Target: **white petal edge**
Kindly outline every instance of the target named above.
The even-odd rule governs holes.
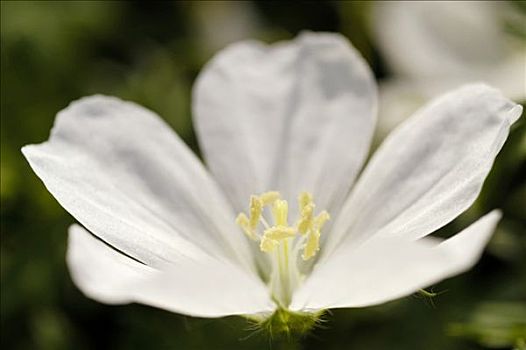
[[[67,261],[73,281],[86,296],[103,303],[112,304],[124,304],[136,302],[183,314],[200,317],[219,317],[231,315],[268,314],[276,308],[269,296],[268,290],[258,279],[230,263],[218,263],[214,261],[195,262],[190,260],[182,260],[161,270],[152,268],[138,262],[116,251],[92,235],[79,225],[72,225],[69,230]]]
[[[58,114],[48,142],[37,145],[25,146],[22,151],[33,169],[60,204],[93,233],[125,253],[149,265],[160,264],[184,258],[199,259],[204,256],[213,256],[219,260],[236,259],[249,268],[252,263],[246,241],[239,229],[234,225],[234,215],[227,201],[198,159],[168,126],[154,113],[133,103],[122,101],[117,98],[97,95],[80,99]]]
[[[415,241],[410,241],[399,238],[378,238],[369,241],[360,246],[355,246],[348,251],[340,251],[325,263],[318,264],[306,282],[294,295],[290,308],[299,311],[317,310],[331,308],[362,307],[379,304],[403,297],[442,280],[466,271],[478,261],[501,216],[499,210],[494,210],[483,217],[459,233],[437,245],[436,239],[426,238]]]
[[[472,84],[452,91],[432,101],[393,131],[380,146],[366,166],[327,239],[327,246],[322,250],[323,258],[329,258],[335,250],[374,236],[402,236],[408,239],[417,239],[431,233],[451,221],[469,207],[477,197],[498,153],[506,140],[510,127],[521,115],[522,107],[505,98],[498,91],[483,84]]]
[[[231,45],[214,57],[203,70],[194,86],[193,115],[199,140],[208,165],[238,211],[244,210],[251,194],[278,189],[293,206],[300,191],[311,191],[319,207],[336,214],[367,154],[376,119],[377,98],[376,85],[372,74],[365,61],[344,37],[337,34],[304,32],[293,41],[281,42],[269,46],[252,40]]]

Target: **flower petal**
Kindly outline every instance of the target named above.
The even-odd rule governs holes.
[[[381,238],[373,239],[359,246],[354,246],[348,251],[341,250],[324,263],[319,263],[303,286],[295,293],[291,306],[291,310],[313,310],[329,308],[360,307],[379,304],[408,295],[432,284],[465,271],[475,264],[478,260],[501,215],[496,209],[483,217],[461,232],[437,245],[436,239],[426,238],[415,241],[410,241],[398,238]]]
[[[485,74],[509,63],[509,59],[516,53],[524,59],[523,45],[512,41],[513,36],[506,32],[506,27],[502,25],[503,16],[510,8],[509,4],[502,2],[478,2],[462,1],[452,2],[436,1],[430,2],[408,1],[391,2],[386,1],[375,3],[374,10],[376,39],[387,61],[397,73],[416,78],[433,77],[440,79],[446,76],[461,76],[465,78],[482,78],[479,74]],[[516,75],[508,75],[509,80],[518,82],[522,81],[524,63]],[[412,56],[408,60],[408,52]]]
[[[503,19],[510,20],[519,14],[505,1],[487,1],[483,2],[463,1],[448,2],[444,1],[384,1],[374,3],[375,27],[376,40],[388,66],[393,70],[394,76],[380,84],[380,111],[376,135],[383,139],[392,128],[413,113],[424,102],[462,84],[473,81],[482,81],[501,90],[504,95],[513,100],[522,101],[526,99],[526,91],[524,82],[526,49],[526,45],[508,31],[503,23]],[[516,23],[521,23],[519,15]],[[407,52],[412,53],[409,60]]]
[[[320,208],[328,209],[333,215],[339,207],[367,155],[376,117],[376,86],[372,75],[365,61],[346,39],[339,35],[326,33],[304,33],[293,41],[267,46],[258,42],[244,42],[232,45],[219,54],[205,67],[194,88],[194,118],[199,138],[207,163],[238,211],[245,209],[250,194],[271,190],[280,190],[288,200],[295,200],[300,191],[309,191],[313,193]]]
[[[138,262],[116,251],[94,237],[88,232],[78,225],[72,225],[69,230],[69,238],[67,260],[73,281],[87,296],[101,302],[112,304],[120,304],[137,302],[188,315],[203,317],[219,317],[229,315],[265,313],[272,312],[275,307],[269,296],[268,291],[261,281],[233,264],[218,261],[197,263],[186,258],[162,270],[154,269]]]
[[[38,145],[25,146],[22,150],[33,169],[62,206],[91,231],[105,241],[137,259],[150,265],[182,258],[199,258],[205,255],[225,258],[238,256],[248,262],[249,251],[244,238],[234,224],[234,216],[228,203],[200,162],[170,128],[155,114],[135,104],[110,97],[92,96],[75,102],[58,114],[49,141]]]
[[[523,108],[506,99],[497,91],[484,85],[468,85],[438,98],[418,112],[390,134],[374,155],[362,174],[327,240],[325,250],[326,258],[338,246],[342,246],[342,242],[356,242],[374,235],[396,236],[401,235],[409,239],[416,239],[424,236],[443,226],[468,208],[476,198],[497,154],[508,136],[510,125],[518,119]]]

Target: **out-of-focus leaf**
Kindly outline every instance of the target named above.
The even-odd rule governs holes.
[[[452,323],[448,326],[448,332],[451,336],[464,337],[478,342],[484,346],[492,348],[496,348],[511,347],[515,345],[519,346],[526,338],[526,303],[522,302],[488,302],[480,305],[475,309],[466,322]]]

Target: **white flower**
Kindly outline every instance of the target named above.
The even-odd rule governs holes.
[[[49,141],[22,149],[31,166],[58,201],[87,229],[75,224],[70,228],[67,259],[73,280],[88,297],[110,304],[138,302],[185,314],[206,317],[233,315],[269,315],[276,310],[311,312],[328,308],[371,306],[404,296],[469,268],[477,261],[501,214],[492,211],[455,236],[442,242],[437,238],[424,237],[453,220],[474,202],[512,123],[519,118],[522,108],[485,85],[466,86],[436,99],[395,130],[374,155],[355,182],[367,156],[375,121],[377,99],[374,79],[365,62],[343,37],[335,34],[305,33],[294,40],[269,46],[256,42],[243,42],[227,47],[204,68],[194,88],[193,116],[200,143],[210,172],[157,115],[135,104],[110,97],[96,96],[80,99],[58,114]]]
[[[505,96],[520,101],[526,99],[526,90],[524,85],[526,48],[525,43],[510,33],[505,23],[513,20],[522,24],[526,20],[510,3],[503,1],[385,1],[374,3],[373,20],[376,41],[387,65],[393,73],[392,77],[380,85],[380,100],[381,110],[378,128],[380,136],[384,136],[424,102],[452,88],[471,81],[483,81],[501,90]]]

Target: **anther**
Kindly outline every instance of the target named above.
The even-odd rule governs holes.
[[[278,226],[286,226],[288,225],[287,220],[288,222],[288,205],[287,201],[278,199],[274,203],[273,207],[272,207],[275,223]]]
[[[313,224],[313,217],[314,207],[313,205],[309,203],[301,208],[300,217],[300,219],[298,223],[298,231],[303,235],[307,233],[311,228]]]
[[[310,204],[313,204],[313,201],[312,194],[308,192],[302,192],[298,197],[299,204],[300,208],[300,211],[305,207]]]
[[[257,241],[258,237],[254,229],[251,228],[249,223],[249,219],[244,213],[240,213],[237,217],[236,220],[236,224],[241,227],[246,235],[253,240]]]
[[[279,192],[275,191],[270,191],[262,194],[259,197],[263,205],[263,206],[272,204],[273,203],[277,200],[280,199],[280,195]]]
[[[261,199],[256,196],[251,196],[250,201],[250,212],[249,225],[252,230],[256,230],[262,212],[263,204],[261,200]]]
[[[302,256],[302,259],[305,261],[315,256],[316,254],[319,250],[319,245],[320,231],[316,230],[317,231],[311,231],[309,235],[305,244],[304,249]]]
[[[321,233],[322,226],[331,218],[327,211],[323,211],[313,219],[309,234],[307,238],[302,256],[303,260],[307,260],[315,256],[319,249],[319,241]]]

